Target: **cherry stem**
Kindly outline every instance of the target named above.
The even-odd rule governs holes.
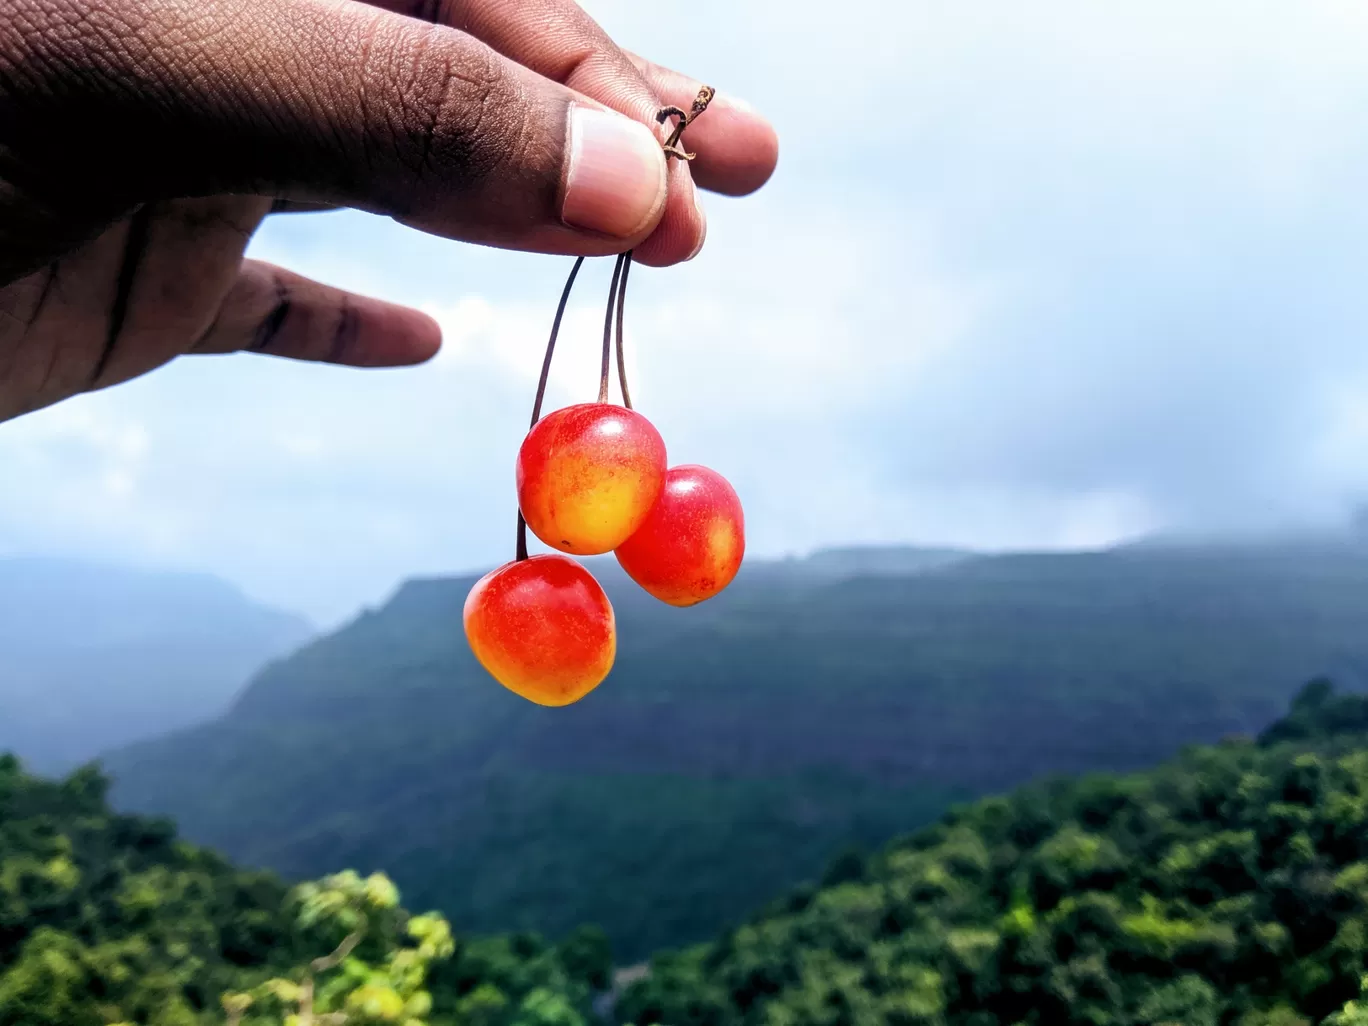
[[[529,430],[539,421],[549,378],[549,374],[556,343],[563,318],[574,283],[585,259],[582,255],[577,258],[570,272],[561,296],[547,345],[534,403]],[[516,545],[516,558],[519,562],[528,558],[527,539],[527,526],[524,518],[519,508],[517,520]]]
[[[563,290],[555,316],[546,349],[533,408],[529,430],[539,421],[553,356],[559,332],[570,294],[577,276],[586,258],[582,256],[577,258],[571,270]]]
[[[628,251],[623,258],[621,277],[617,295],[616,336],[616,355],[620,388],[624,407],[629,410],[633,408],[628,387],[624,353],[624,315],[628,276],[632,263],[633,251]]]
[[[682,150],[678,145],[685,129],[705,111],[717,93],[712,87],[702,86],[688,113],[677,107],[669,106],[660,109],[657,114],[657,120],[663,125],[671,116],[678,119],[672,132],[663,147],[668,157],[672,156],[688,161],[693,160],[696,155]]]
[[[611,283],[605,324],[600,373],[599,402],[608,402],[613,323],[616,310],[616,359],[623,404],[628,409],[632,408],[625,367],[624,344],[624,316],[627,281],[633,255],[630,250],[618,256]],[[685,129],[706,110],[716,94],[712,87],[702,86],[688,112],[673,106],[663,107],[657,114],[658,123],[663,124],[673,116],[678,120],[663,146],[667,161],[671,156],[687,161],[694,160],[695,154],[686,152],[678,145]],[[576,259],[565,284],[553,323],[541,371],[529,428],[534,427],[540,418],[555,346],[571,290],[585,258],[581,256]],[[517,520],[516,559],[522,561],[528,558],[526,521],[519,509]]]
[[[598,397],[598,403],[607,403],[609,398],[610,366],[610,358],[612,350],[612,331],[615,308],[617,302],[618,286],[626,258],[626,254],[620,254],[616,260],[609,291],[609,296],[605,320],[601,359],[600,382]]]

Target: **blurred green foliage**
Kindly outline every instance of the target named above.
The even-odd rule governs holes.
[[[106,780],[86,768],[57,783],[30,778],[13,757],[0,757],[0,1026],[203,1026],[238,1021],[244,1026],[303,1023],[298,1013],[306,982],[314,987],[314,1024],[433,1026],[581,1026],[593,1020],[592,1000],[609,985],[612,966],[607,939],[600,929],[582,928],[554,946],[531,934],[457,941],[440,915],[410,916],[399,906],[399,895],[386,876],[342,873],[291,890],[273,874],[240,871],[218,856],[180,841],[167,821],[112,814],[105,801]]]
[[[399,892],[387,877],[376,873],[365,879],[348,870],[316,883],[303,884],[296,893],[298,927],[305,931],[332,928],[343,935],[331,953],[313,959],[299,972],[270,978],[247,991],[226,993],[221,1000],[231,1026],[306,1026],[315,1022],[332,1026],[364,1026],[394,1022],[403,1026],[426,1026],[434,1003],[426,985],[431,964],[450,957],[455,948],[447,922],[436,914],[409,918],[398,908]],[[390,942],[369,959],[363,945],[375,936],[403,936],[404,942]]]
[[[217,855],[178,842],[173,827],[165,821],[113,815],[105,804],[105,781],[94,770],[80,770],[57,784],[26,777],[13,757],[0,758],[0,1023],[10,1026],[100,1026],[127,1019],[151,1026],[191,1026],[206,1009],[217,1009],[219,993],[251,974],[294,962],[297,944],[284,914],[286,886],[270,875],[237,871]]]

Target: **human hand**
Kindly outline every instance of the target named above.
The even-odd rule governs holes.
[[[345,205],[382,214],[430,233],[493,246],[560,254],[604,255],[634,248],[637,261],[659,266],[688,259],[701,248],[706,227],[694,186],[740,196],[762,186],[776,166],[778,141],[766,121],[722,93],[686,137],[694,162],[665,161],[654,113],[665,103],[688,108],[700,83],[622,51],[570,0],[0,0],[0,421],[140,375],[182,354],[245,351],[358,366],[390,366],[421,362],[435,353],[441,338],[436,324],[416,311],[337,290],[242,255],[253,232],[271,211]]]

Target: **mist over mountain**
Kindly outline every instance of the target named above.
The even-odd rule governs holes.
[[[617,610],[620,648],[613,675],[581,703],[559,711],[533,707],[498,687],[475,662],[462,635],[461,608],[473,578],[411,580],[385,605],[263,671],[221,720],[110,754],[115,801],[127,809],[175,815],[188,835],[245,861],[303,876],[346,865],[386,868],[417,905],[442,907],[467,932],[535,928],[557,936],[583,921],[602,923],[624,957],[707,935],[786,886],[813,875],[841,846],[875,844],[932,818],[951,802],[1051,773],[1134,769],[1169,757],[1186,744],[1257,731],[1276,717],[1300,682],[1322,674],[1357,689],[1368,665],[1368,550],[1356,545],[1292,544],[1209,547],[1140,546],[1094,553],[985,555],[881,551],[749,564],[726,594],[682,612],[649,600],[608,561],[591,561]]]
[[[0,559],[0,751],[14,751],[38,772],[57,773],[93,758],[102,751],[190,725],[221,713],[248,678],[270,660],[283,656],[314,633],[311,625],[301,617],[257,605],[228,583],[207,575],[151,572],[61,559]]]
[[[849,546],[818,550],[804,559],[789,561],[790,568],[803,575],[815,578],[865,576],[899,576],[942,568],[974,557],[975,553],[965,549],[897,546]],[[772,568],[774,564],[762,564],[762,567]]]

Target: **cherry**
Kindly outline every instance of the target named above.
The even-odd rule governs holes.
[[[565,706],[579,700],[601,683],[613,666],[616,650],[615,612],[601,586],[585,568],[565,555],[545,554],[507,563],[482,578],[467,596],[462,617],[468,641],[479,662],[507,689],[542,706]]]
[[[556,411],[537,421],[521,444],[516,465],[517,494],[521,512],[532,532],[551,548],[578,555],[595,555],[613,551],[642,525],[661,492],[667,468],[665,445],[659,433],[644,416],[623,407],[600,402],[574,405]]]
[[[705,466],[687,465],[669,469],[662,494],[641,528],[615,551],[621,567],[648,593],[672,606],[690,606],[715,596],[733,580],[741,564],[744,552],[744,517],[739,497],[725,478]]]

